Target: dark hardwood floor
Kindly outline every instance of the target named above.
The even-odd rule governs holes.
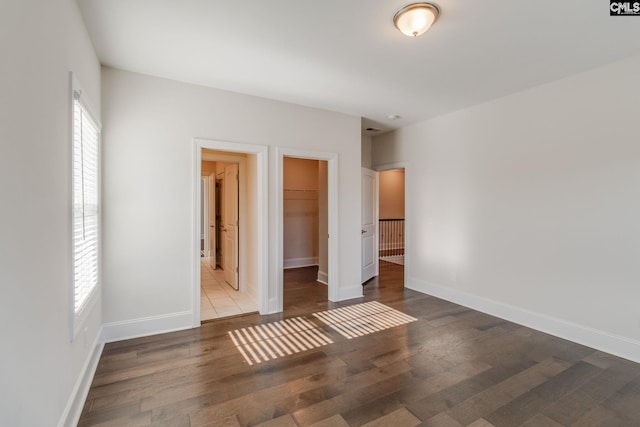
[[[201,328],[107,344],[102,356],[80,420],[79,426],[322,426],[538,426],[640,426],[640,365],[438,299],[403,288],[402,266],[381,262],[381,275],[364,285],[365,298],[338,303],[327,303],[327,287],[315,282],[315,268],[288,270],[285,274],[285,313],[267,316],[251,315],[205,323]],[[311,319],[310,313],[375,300],[418,319],[410,323],[349,340],[327,327],[322,328],[334,343],[250,366],[240,354],[227,333],[233,330],[299,316]]]

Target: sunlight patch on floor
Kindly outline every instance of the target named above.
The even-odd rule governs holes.
[[[227,332],[233,343],[249,365],[260,363],[327,345],[334,342],[331,337],[310,319],[303,317],[296,317],[274,322],[256,325]],[[311,315],[347,339],[351,339],[416,321],[417,319],[378,302],[373,301],[314,313]]]
[[[357,304],[315,313],[313,315],[346,338],[350,339],[365,335],[412,322],[417,321],[417,319],[375,301]]]
[[[266,361],[333,343],[332,338],[312,322],[302,317],[297,317],[280,321],[252,326],[232,331],[228,333],[234,343],[249,365]]]

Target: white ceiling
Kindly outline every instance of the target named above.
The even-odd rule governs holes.
[[[402,0],[109,0],[78,0],[101,63],[126,70],[355,115],[363,117],[363,127],[371,126],[387,130],[467,107],[640,53],[640,17],[610,17],[607,0],[437,0],[442,14],[430,31],[418,38],[408,38],[394,28],[392,18],[397,9],[411,2]],[[386,117],[396,113],[402,118],[393,122]]]

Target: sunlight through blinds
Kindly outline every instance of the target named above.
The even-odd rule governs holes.
[[[99,127],[93,120],[79,100],[79,93],[74,93],[73,146],[73,240],[74,262],[74,307],[75,313],[80,312],[91,293],[96,287],[98,283],[98,273],[99,219],[98,213],[99,195],[98,181],[99,161]]]

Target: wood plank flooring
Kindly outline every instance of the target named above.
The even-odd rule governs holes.
[[[456,426],[488,427],[495,426],[640,426],[640,365],[438,299],[402,288],[403,266],[381,262],[381,275],[364,285],[365,298],[339,303],[327,303],[327,287],[316,282],[314,267],[285,271],[285,313],[267,316],[254,315],[217,320],[196,329],[106,344],[78,426],[206,426],[304,426],[327,427],[356,426]],[[414,322],[348,340],[328,326],[322,329],[335,343],[249,366],[227,334],[232,330],[299,316],[310,316],[314,312],[374,300],[418,319]]]

